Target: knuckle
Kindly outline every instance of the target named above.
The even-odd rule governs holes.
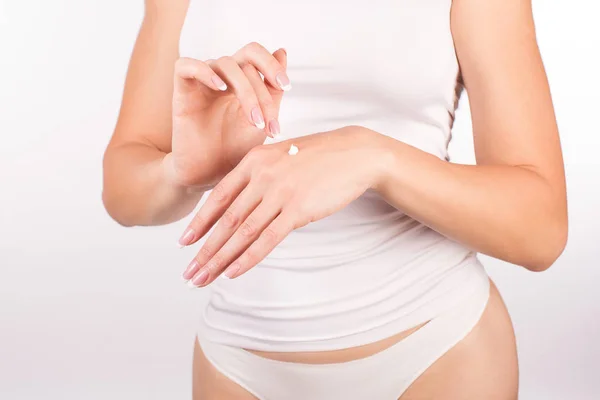
[[[295,192],[295,190],[293,186],[289,183],[286,182],[282,184],[277,186],[274,190],[274,194],[277,198],[281,198],[286,200],[291,198]]]
[[[201,213],[198,213],[193,217],[191,225],[195,227],[201,226],[203,224],[204,220],[203,215],[202,217]]]
[[[271,227],[267,227],[263,232],[261,235],[263,241],[265,245],[270,246],[275,246],[278,242],[279,238],[279,234]]]
[[[184,58],[180,58],[176,60],[175,65],[175,71],[176,75],[180,75],[182,70],[185,66],[187,62],[188,61]]]
[[[262,183],[268,183],[273,181],[275,177],[275,174],[273,170],[267,167],[259,167],[261,168],[256,168],[253,172],[252,178],[256,181]]]
[[[260,161],[263,156],[264,156],[265,152],[266,149],[264,145],[258,145],[260,146],[256,146],[249,150],[246,156],[247,160],[251,162],[251,163]]]
[[[270,113],[274,114],[275,110],[275,104],[273,100],[270,96],[263,96],[260,100],[261,105],[264,110]]]
[[[224,214],[222,218],[222,220],[224,224],[227,228],[231,228],[237,225],[239,220],[239,217],[233,212],[229,210],[227,210]]]
[[[252,64],[248,63],[244,63],[241,67],[243,71],[246,75],[249,75],[257,73],[257,70]]]
[[[215,254],[206,267],[209,271],[211,275],[212,275],[218,271],[223,264],[221,256],[219,254]]]
[[[247,249],[245,256],[245,261],[244,263],[246,266],[250,266],[258,263],[258,258],[255,247],[251,245],[251,247]]]
[[[214,188],[212,192],[213,201],[218,202],[216,203],[221,203],[226,201],[228,197],[227,190],[224,184],[220,183],[214,187]]]
[[[177,59],[175,63],[175,71],[177,75],[188,74],[192,73],[193,74],[198,74],[202,72],[202,63],[201,61],[186,57],[182,57]]]
[[[304,213],[300,214],[299,212],[299,217],[297,218],[296,219],[293,225],[294,229],[298,229],[303,227],[309,224],[314,221],[314,217],[313,219],[308,213]]]
[[[217,59],[216,60],[215,62],[217,65],[226,66],[230,65],[235,62],[231,56],[222,56]]]
[[[290,201],[290,207],[294,212],[295,217],[293,227],[297,229],[307,225],[315,220],[313,216],[313,210],[308,207],[305,202],[294,201]]]
[[[254,53],[258,52],[263,50],[264,48],[261,44],[255,41],[252,41],[245,46],[247,50],[248,50]]]
[[[256,231],[256,226],[253,220],[249,217],[248,218],[242,225],[240,229],[240,234],[245,237],[251,237],[255,235]]]
[[[290,202],[290,205],[292,209],[296,211],[297,215],[308,215],[309,210],[306,201],[301,201],[296,198],[292,198]]]
[[[199,262],[206,262],[212,256],[212,252],[210,248],[205,244],[200,250],[199,255]]]
[[[182,68],[187,67],[185,66],[189,65],[192,60],[189,58],[185,57],[181,57],[177,59],[175,63],[175,67],[176,71],[178,71]]]

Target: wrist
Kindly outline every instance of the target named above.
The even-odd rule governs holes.
[[[389,180],[390,174],[393,169],[396,157],[394,149],[402,143],[370,129],[360,126],[353,126],[348,128],[350,128],[354,131],[358,138],[357,143],[362,152],[361,164],[366,170],[369,181],[369,188],[379,192],[384,185]]]
[[[160,167],[164,182],[173,190],[180,193],[189,194],[202,193],[208,189],[203,186],[193,184],[182,179],[175,166],[172,153],[166,153],[160,161]]]

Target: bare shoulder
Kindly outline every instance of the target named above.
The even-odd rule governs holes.
[[[490,290],[490,298],[480,321],[466,337],[439,359],[419,377],[399,400],[443,399],[448,400],[516,400],[518,391],[518,365],[515,336],[509,314],[496,286],[492,283]]]

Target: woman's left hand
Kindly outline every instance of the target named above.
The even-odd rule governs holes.
[[[195,243],[217,223],[214,230],[184,273],[184,279],[190,279],[193,286],[206,286],[222,273],[231,278],[238,277],[260,262],[293,230],[330,215],[346,206],[370,188],[375,188],[381,178],[382,155],[379,134],[361,127],[350,126],[327,132],[319,133],[273,144],[255,147],[244,158],[213,190],[188,227],[180,240],[180,245],[185,246]],[[298,148],[298,153],[294,155],[288,153],[292,144]]]

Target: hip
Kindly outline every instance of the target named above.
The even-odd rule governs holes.
[[[492,394],[498,398],[515,398],[518,385],[518,370],[514,334],[507,310],[495,286],[491,284],[486,292],[478,291],[449,311],[418,326],[371,344],[337,351],[313,352],[267,352],[248,350],[215,344],[199,337],[202,348],[197,344],[194,360],[194,390],[196,398],[210,398],[227,393],[236,393],[236,398],[260,399],[281,398],[281,394],[294,395],[298,398],[331,398],[344,392],[344,398],[359,399],[373,397],[390,399],[419,397],[438,398],[488,398]],[[206,370],[212,370],[214,382],[201,382],[196,378],[207,377]]]

